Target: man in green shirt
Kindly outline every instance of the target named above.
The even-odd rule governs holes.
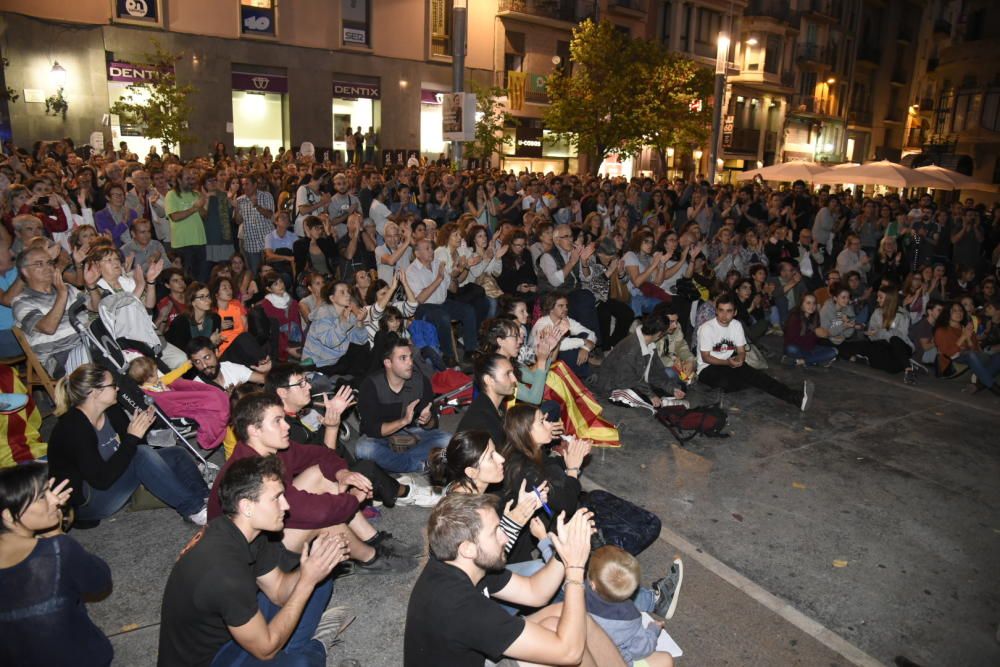
[[[175,187],[167,194],[165,203],[167,215],[171,222],[171,246],[182,258],[184,266],[188,273],[198,281],[207,282],[209,275],[206,253],[206,236],[203,219],[207,214],[207,196],[202,192],[195,190],[198,179],[196,171],[189,167],[183,169]]]

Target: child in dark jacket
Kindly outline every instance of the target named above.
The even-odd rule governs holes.
[[[656,650],[662,628],[659,622],[647,622],[632,600],[640,582],[640,566],[635,557],[617,546],[608,545],[599,548],[592,553],[588,566],[588,586],[585,590],[586,610],[615,643],[626,663],[631,667],[669,667],[674,664],[671,654]]]

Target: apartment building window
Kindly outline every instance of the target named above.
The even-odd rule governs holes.
[[[277,37],[276,28],[276,0],[240,0],[240,31],[242,36],[273,38]]]
[[[709,44],[714,46],[722,24],[722,14],[705,8],[698,8],[696,32],[696,42],[702,44]]]
[[[773,74],[778,74],[781,58],[781,53],[783,49],[783,39],[777,35],[769,34],[766,39],[765,54],[764,71]]]
[[[955,99],[954,112],[952,119],[952,125],[951,130],[954,132],[965,130],[967,125],[967,117],[971,109],[972,94],[967,93],[956,95]]]
[[[503,85],[507,87],[507,73],[511,71],[523,72],[525,48],[525,37],[524,33],[511,31],[506,31],[506,40],[503,71],[504,81]]]
[[[453,4],[452,0],[430,0],[430,10],[429,14],[431,25],[431,56],[451,57],[452,53],[452,22]]]
[[[1000,131],[1000,91],[990,91],[985,94],[983,101],[983,108],[981,124],[984,129],[995,131]]]
[[[671,2],[664,2],[662,7],[661,14],[662,18],[661,22],[660,39],[662,43],[669,45],[672,20],[673,8]]]
[[[559,67],[565,71],[572,72],[572,64],[571,59],[570,44],[568,41],[557,41],[556,54],[560,59]]]
[[[689,43],[690,31],[690,27],[693,9],[690,4],[684,3],[683,10],[680,37],[680,50],[683,52],[691,52],[691,47]]]
[[[367,47],[371,47],[370,36],[370,5],[369,0],[342,0],[342,37],[344,45]]]

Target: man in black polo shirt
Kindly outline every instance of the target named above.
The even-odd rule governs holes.
[[[614,667],[625,665],[617,649],[605,633],[587,618],[584,599],[584,567],[589,556],[592,515],[582,508],[565,524],[562,512],[556,520],[556,535],[550,535],[558,556],[529,578],[504,570],[506,537],[496,511],[499,500],[494,496],[455,493],[445,497],[432,512],[427,526],[431,555],[410,596],[404,638],[404,663],[406,667],[478,667],[503,659],[502,665],[514,664],[507,659],[545,664]],[[527,617],[509,615],[493,598],[530,607],[545,606],[562,584],[565,596],[563,604],[546,607]]]
[[[339,441],[341,420],[344,412],[356,403],[352,387],[343,384],[334,394],[324,394],[324,412],[322,416],[312,406],[312,386],[303,369],[295,364],[279,364],[269,372],[265,386],[265,390],[278,396],[282,403],[286,422],[290,426],[289,439],[296,443],[323,446],[336,452],[347,464],[348,469],[361,474],[371,481],[374,498],[391,508],[397,504],[433,507],[441,497],[429,487],[419,486],[403,475],[398,481],[373,461],[359,460]]]
[[[475,430],[488,432],[497,448],[501,449],[506,443],[503,421],[506,410],[506,401],[516,391],[517,379],[511,363],[508,358],[498,354],[477,357],[474,373],[474,382],[478,393],[459,423],[458,432]]]
[[[294,569],[295,556],[284,550],[275,534],[281,535],[288,504],[284,497],[283,468],[277,456],[245,458],[228,467],[219,490],[224,515],[210,522],[203,535],[175,564],[167,583],[162,604],[158,665],[184,667],[275,660],[275,664],[326,665],[326,653],[350,617],[344,608],[325,609],[332,593],[331,570],[348,557],[348,543],[342,535],[322,535],[301,552],[298,569]]]

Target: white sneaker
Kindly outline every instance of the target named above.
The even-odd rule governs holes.
[[[405,473],[396,476],[396,480],[399,484],[414,487],[418,487],[429,488],[431,485],[427,475],[419,473]]]
[[[801,411],[806,411],[811,403],[814,391],[814,385],[812,381],[806,380],[803,386],[803,395],[801,405]]]
[[[432,487],[419,486],[415,484],[410,484],[408,496],[402,497],[398,497],[394,503],[398,506],[416,505],[415,506],[431,508],[436,506],[443,496],[443,493],[435,492]]]
[[[196,525],[201,526],[205,526],[207,522],[207,505],[198,512],[194,514],[187,516],[186,520]]]

